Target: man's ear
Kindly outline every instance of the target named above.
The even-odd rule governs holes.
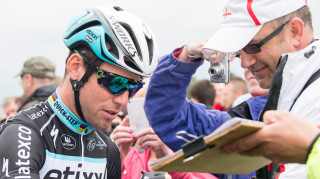
[[[72,80],[76,80],[79,81],[82,77],[84,75],[85,71],[84,61],[82,59],[80,55],[75,53],[76,54],[72,54],[69,58],[66,65],[66,69],[68,73],[68,74]]]
[[[27,87],[29,87],[33,86],[35,82],[33,76],[30,74],[25,74],[24,78],[26,79],[24,79],[26,82]]]
[[[288,24],[290,27],[290,36],[292,40],[291,42],[292,42],[293,47],[297,49],[301,49],[302,44],[303,46],[304,32],[304,22],[299,18],[296,17],[292,19]]]

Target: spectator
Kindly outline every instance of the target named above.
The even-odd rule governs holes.
[[[270,0],[252,1],[247,1],[229,0],[225,8],[234,11],[227,16],[218,30],[202,50],[206,55],[203,56],[210,59],[209,55],[217,51],[228,52],[241,56],[241,66],[250,70],[254,75],[262,88],[270,88],[270,97],[265,107],[260,116],[260,121],[265,111],[272,110],[290,111],[294,114],[298,114],[311,122],[316,126],[320,126],[320,114],[318,113],[320,106],[320,95],[318,88],[320,82],[319,78],[316,78],[320,68],[319,51],[314,49],[320,49],[320,42],[314,38],[311,13],[306,1],[302,0],[288,0],[274,1]],[[279,174],[279,179],[292,178],[293,177],[302,179],[307,178],[307,168],[305,164],[283,164],[281,168],[286,170],[280,170],[279,164],[273,164],[262,169],[268,176],[275,177]],[[283,171],[280,175],[277,171]],[[197,53],[192,53],[192,55],[197,55]]]
[[[119,127],[115,129],[113,136],[112,134],[113,139],[119,147],[124,145],[129,147],[128,152],[125,156],[123,163],[122,179],[138,179],[142,177],[141,170],[152,171],[148,163],[155,160],[165,156],[173,153],[173,151],[164,144],[155,133],[151,127],[144,129],[138,133],[134,134],[130,133],[130,127],[126,127],[130,124],[127,116],[122,122]],[[172,179],[215,179],[216,177],[208,173],[202,173],[180,172],[169,172],[169,175],[171,175]],[[131,146],[133,142],[137,143],[133,146]],[[130,144],[125,144],[126,142]]]
[[[142,170],[150,172],[151,169],[147,163],[165,156],[173,153],[173,151],[164,144],[159,138],[156,134],[151,127],[145,128],[134,135],[133,130],[130,126],[129,119],[127,115],[117,128],[112,132],[111,137],[116,143],[119,146],[122,160],[122,179],[138,179],[142,176],[141,172]],[[170,176],[174,179],[216,179],[213,175],[206,173],[177,172],[169,172]],[[136,93],[133,98],[143,98],[145,97],[149,82],[149,80],[145,80],[146,84],[140,93]],[[209,81],[208,82],[209,86],[213,88]]]
[[[58,85],[55,82],[56,75],[55,74],[55,65],[51,61],[46,58],[42,57],[34,57],[29,59],[25,62],[21,71],[17,76],[21,76],[21,85],[23,89],[24,93],[21,98],[22,104],[18,111],[26,109],[45,100],[54,92]]]
[[[238,77],[231,77],[230,80],[231,81],[227,84],[226,85],[224,92],[224,99],[225,109],[228,110],[232,107],[232,105],[236,99],[237,98],[242,95],[248,93],[248,90],[245,82],[242,78]]]
[[[166,55],[161,58],[158,66],[150,80],[144,108],[148,119],[153,129],[159,137],[168,147],[174,151],[180,150],[185,141],[175,138],[177,131],[185,131],[196,136],[205,135],[209,134],[225,122],[233,117],[240,117],[250,119],[257,121],[260,113],[264,106],[267,99],[267,95],[248,99],[246,102],[236,107],[231,109],[227,112],[223,112],[215,110],[206,110],[206,108],[203,104],[194,103],[186,99],[186,90],[196,69],[202,64],[202,60],[194,62],[195,58],[189,58],[186,51],[187,47],[176,49],[173,53]],[[199,46],[205,43],[201,40],[190,44],[189,50],[195,48],[200,52]],[[248,178],[255,177],[257,173],[253,172],[247,175],[233,175],[232,178]],[[231,177],[226,175],[225,175],[221,177]]]
[[[240,96],[234,101],[233,106],[233,107],[238,105],[244,101],[245,101],[250,98],[253,97],[259,96],[266,95],[269,93],[269,89],[264,89],[260,87],[258,82],[254,76],[250,71],[251,70],[245,69],[244,72],[245,80],[247,88],[249,92]]]
[[[249,94],[253,97],[264,95],[268,94],[269,93],[269,89],[265,89],[261,88],[257,80],[254,76],[249,69],[245,69],[244,72],[245,79],[247,88],[249,92]]]
[[[231,0],[225,5],[225,10],[233,11],[227,15],[219,29],[209,41],[203,40],[194,43],[190,43],[180,49],[175,50],[172,56],[164,56],[160,61],[159,65],[151,79],[146,99],[145,110],[151,125],[159,137],[171,148],[180,148],[178,141],[168,139],[165,135],[173,137],[178,130],[184,130],[196,135],[206,134],[206,127],[213,130],[225,121],[215,120],[218,116],[194,106],[185,101],[183,91],[190,80],[188,75],[193,74],[196,68],[202,64],[202,60],[195,57],[201,54],[201,49],[204,54],[203,58],[207,59],[214,63],[218,62],[215,56],[218,51],[240,55],[242,68],[247,68],[253,73],[262,88],[267,88],[271,87],[267,104],[262,112],[272,109],[285,110],[290,110],[309,120],[315,125],[320,125],[320,116],[317,112],[320,106],[319,95],[317,87],[320,83],[320,79],[308,86],[300,93],[309,80],[320,67],[319,53],[316,49],[320,48],[320,42],[313,38],[313,34],[310,10],[304,0],[283,0],[279,1],[265,0],[257,1]],[[285,170],[280,174],[280,178],[307,178],[306,165],[284,164]],[[276,178],[280,170],[279,165],[273,164],[257,171],[257,177],[266,178]],[[162,87],[174,94],[168,95],[163,95],[158,92]],[[148,106],[152,104],[156,104],[154,109]]]
[[[204,104],[204,106],[205,104],[207,109],[212,109],[215,98],[215,90],[213,86],[210,82],[209,80],[198,80],[190,89],[191,101]]]
[[[14,97],[7,98],[4,103],[2,107],[4,109],[5,115],[0,121],[0,124],[5,120],[10,117],[17,113],[18,110],[21,105],[21,102],[20,97],[18,97],[14,96]]]
[[[223,93],[225,89],[225,83],[212,83],[212,84],[214,87],[216,93],[214,103],[213,109],[215,109],[221,111],[225,111],[224,102],[224,93]]]

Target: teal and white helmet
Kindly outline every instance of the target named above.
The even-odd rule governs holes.
[[[118,6],[101,6],[96,8],[88,9],[80,13],[72,19],[64,35],[63,41],[69,49],[73,49],[80,45],[85,45],[91,49],[97,56],[99,58],[104,61],[115,65],[141,76],[146,77],[150,76],[155,69],[158,63],[158,52],[157,43],[154,35],[148,25],[143,22],[140,18]],[[107,47],[108,43],[110,46],[109,51]]]

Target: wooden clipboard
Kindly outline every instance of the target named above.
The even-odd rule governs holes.
[[[220,153],[220,147],[238,138],[245,136],[254,132],[262,128],[265,125],[261,122],[257,122],[245,119],[233,118],[228,121],[213,132],[209,135],[203,138],[203,141],[206,147],[205,149],[199,152],[192,152],[195,154],[186,158],[184,149],[179,150],[173,154],[149,163],[154,171],[181,172],[201,172],[210,173],[233,174],[247,174],[257,170],[262,167],[270,163],[270,160],[260,156],[253,156],[255,157],[241,155],[237,153],[235,153],[228,155],[224,155]]]

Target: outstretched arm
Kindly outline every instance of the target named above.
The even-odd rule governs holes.
[[[202,104],[196,103],[186,100],[187,88],[191,80],[192,76],[196,71],[199,66],[203,63],[203,59],[199,59],[189,58],[187,54],[187,48],[183,47],[182,49],[177,49],[172,53],[161,58],[158,66],[150,80],[144,107],[148,119],[152,127],[157,134],[166,145],[175,151],[181,148],[185,141],[176,138],[176,132],[183,130],[189,133],[197,136],[209,134],[227,120],[231,118],[228,114],[220,111],[206,110],[206,107]],[[205,42],[202,40],[188,45],[188,55],[199,55],[201,47]]]

